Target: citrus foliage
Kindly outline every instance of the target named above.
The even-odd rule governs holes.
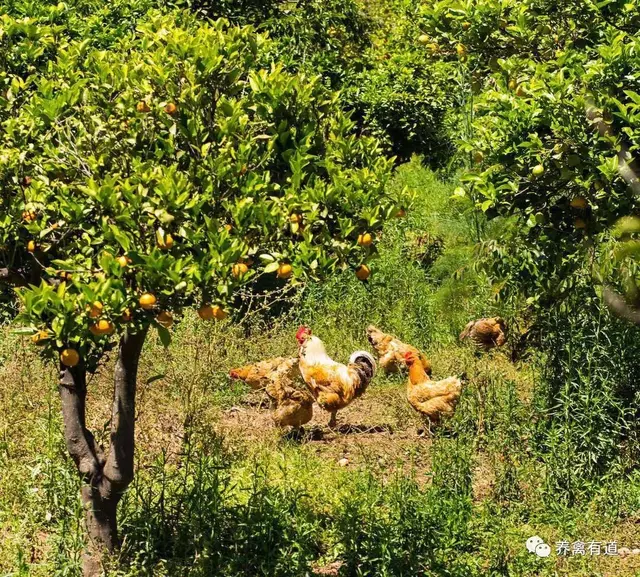
[[[594,259],[594,248],[617,219],[637,209],[633,191],[620,171],[623,150],[633,153],[638,144],[640,100],[637,39],[633,33],[640,14],[635,3],[612,2],[602,6],[587,1],[551,3],[542,0],[490,2],[482,0],[462,2],[445,1],[422,7],[422,28],[432,38],[439,58],[460,61],[472,87],[479,91],[473,109],[473,131],[462,147],[478,164],[467,177],[466,193],[488,217],[515,215],[518,229],[511,230],[508,250],[493,252],[499,277],[510,276],[531,301],[563,298],[575,287],[572,272],[584,266],[586,258]]]
[[[352,121],[337,109],[337,96],[325,90],[319,78],[290,74],[277,67],[258,69],[256,64],[269,42],[250,28],[229,27],[224,21],[200,23],[186,12],[163,13],[150,11],[133,32],[126,32],[106,50],[76,36],[70,28],[30,24],[5,16],[1,59],[21,63],[7,71],[1,103],[4,138],[0,152],[1,201],[0,261],[14,270],[36,271],[42,282],[21,291],[26,319],[47,354],[70,347],[78,350],[88,366],[93,366],[114,333],[153,322],[167,340],[166,330],[182,307],[207,305],[200,316],[223,318],[234,293],[260,275],[280,273],[282,283],[317,279],[343,266],[359,267],[376,249],[357,244],[358,235],[375,231],[399,208],[401,200],[384,192],[390,166],[375,140],[355,136]],[[153,302],[145,304],[144,294],[153,295]]]

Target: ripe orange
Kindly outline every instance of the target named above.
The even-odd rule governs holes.
[[[152,309],[156,305],[157,300],[154,294],[148,293],[144,293],[139,299],[139,303],[142,308],[146,310]]]
[[[171,328],[174,321],[172,316],[168,311],[163,311],[156,317],[156,321],[162,326],[167,329]]]
[[[164,108],[165,112],[170,115],[174,115],[177,111],[177,106],[173,103],[167,103],[165,107]]]
[[[214,305],[212,308],[212,312],[215,319],[218,320],[224,320],[228,315],[226,311],[221,307],[218,305]]]
[[[211,320],[214,316],[214,307],[209,304],[205,304],[198,309],[198,313],[199,317],[203,320]]]
[[[137,112],[142,113],[147,113],[151,110],[150,109],[149,105],[144,101],[142,100],[137,103],[136,108]]]
[[[363,281],[368,279],[371,273],[370,268],[365,264],[360,264],[356,269],[356,273],[355,271],[356,276],[359,280]]]
[[[27,250],[32,253],[35,252],[36,248],[36,245],[34,241],[32,240],[30,240],[27,244]]]
[[[76,366],[79,362],[80,358],[78,351],[71,348],[69,348],[62,351],[60,357],[62,364],[68,367],[72,367]]]
[[[172,248],[174,244],[174,240],[171,234],[165,234],[164,239],[158,240],[158,244],[159,248],[166,250],[168,250]]]
[[[91,333],[97,336],[112,334],[115,329],[114,325],[109,321],[105,319],[100,319],[96,324],[92,325],[89,329]]]
[[[283,279],[287,279],[291,277],[292,273],[292,267],[290,264],[286,263],[281,263],[278,269],[277,270],[277,277]]]
[[[359,246],[368,247],[373,243],[373,238],[371,234],[367,232],[368,233],[360,234],[358,237],[357,242]]]
[[[103,309],[103,305],[100,301],[96,301],[90,306],[90,309],[89,314],[90,318],[98,318],[102,313]]]
[[[247,264],[240,262],[235,264],[234,264],[232,268],[232,274],[234,278],[238,278],[248,272],[248,268]]]

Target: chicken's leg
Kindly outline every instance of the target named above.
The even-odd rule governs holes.
[[[330,412],[330,419],[328,424],[329,428],[335,428],[337,424],[337,417],[336,419],[337,410],[335,410]]]

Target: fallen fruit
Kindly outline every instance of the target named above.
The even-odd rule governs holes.
[[[163,311],[156,317],[156,321],[162,326],[167,329],[172,327],[174,321],[172,316],[169,312]]]
[[[358,237],[357,242],[359,246],[368,247],[373,243],[373,239],[371,234],[369,233],[363,233],[365,234],[360,234]]]
[[[79,362],[80,358],[78,351],[74,349],[69,348],[62,351],[60,357],[62,364],[68,367],[72,367],[76,366]]]
[[[152,309],[156,305],[157,300],[154,294],[148,293],[144,293],[139,299],[139,303],[142,308],[146,310]]]
[[[278,278],[285,279],[289,279],[292,274],[292,267],[290,264],[286,263],[281,263],[279,267],[278,266],[277,274]]]
[[[357,278],[362,281],[368,279],[371,273],[370,268],[365,264],[361,264],[356,268],[356,272],[355,273]]]

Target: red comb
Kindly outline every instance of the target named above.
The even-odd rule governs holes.
[[[300,326],[297,332],[296,333],[296,338],[298,341],[302,341],[304,336],[311,333],[311,331],[308,327],[304,326]]]

